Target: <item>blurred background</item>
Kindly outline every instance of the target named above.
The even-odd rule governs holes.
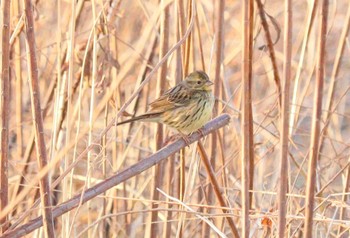
[[[163,146],[173,132],[151,123],[137,122],[109,129],[107,133],[100,134],[117,115],[120,121],[145,112],[148,104],[164,91],[173,86],[194,70],[205,70],[215,85],[216,105],[212,116],[228,113],[232,118],[229,124],[217,132],[215,138],[208,136],[201,140],[211,161],[223,197],[238,230],[242,229],[241,210],[241,157],[242,139],[241,125],[243,25],[242,14],[243,1],[225,1],[223,11],[219,7],[219,1],[201,0],[166,0],[64,1],[33,1],[35,41],[45,142],[49,162],[54,161],[49,173],[51,184],[57,179],[56,186],[52,186],[54,207],[97,183],[147,157]],[[199,216],[206,217],[229,238],[232,234],[222,210],[214,195],[195,143],[160,164],[130,179],[55,220],[56,237],[218,237],[217,232],[206,224]],[[350,2],[345,0],[330,1],[328,16],[320,144],[316,178],[316,192],[313,237],[349,237],[350,217],[349,193],[350,175],[350,109],[350,58],[349,38]],[[253,14],[252,77],[251,81],[254,146],[254,174],[249,174],[253,181],[250,215],[250,237],[275,237],[277,233],[277,197],[281,156],[279,87],[283,86],[284,2],[277,0],[264,1],[265,16],[273,44],[275,68],[266,41],[266,34],[256,6]],[[319,37],[320,7],[312,1],[293,0],[292,49],[289,116],[288,184],[286,237],[301,237],[303,233],[305,194],[311,135],[312,112],[315,105],[314,99],[316,67]],[[30,182],[39,172],[35,147],[26,48],[23,5],[21,1],[13,0],[11,4],[10,101],[8,184],[10,204],[25,189],[26,199],[16,204],[9,213],[9,221],[13,229],[40,215],[38,184],[29,186]],[[191,210],[157,192],[156,187],[186,204]],[[44,236],[40,229],[26,235],[30,237]],[[164,132],[162,140],[157,140],[156,135],[160,129]],[[157,65],[165,55],[164,63]],[[140,86],[146,78],[147,84]],[[136,97],[129,101],[136,91]]]

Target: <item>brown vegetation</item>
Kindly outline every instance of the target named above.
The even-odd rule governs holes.
[[[347,0],[331,1],[274,0],[266,1],[153,0],[77,1],[32,1],[2,0],[1,118],[0,189],[0,237],[298,237],[350,237],[350,147],[349,143],[350,123],[350,73],[349,48],[350,4]],[[195,69],[205,70],[215,84],[214,93],[217,99],[213,114],[216,119],[189,137],[190,147],[181,139],[172,139],[173,131],[159,125],[137,122],[116,127],[117,122],[146,111],[149,102]]]

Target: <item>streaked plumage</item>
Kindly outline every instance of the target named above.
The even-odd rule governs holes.
[[[165,124],[177,130],[183,134],[189,134],[199,129],[211,118],[212,110],[214,103],[214,98],[211,89],[212,82],[209,79],[206,73],[202,71],[195,71],[187,76],[182,82],[167,91],[161,96],[150,104],[150,109],[144,114],[119,123],[117,125],[128,123],[139,120],[156,122]]]

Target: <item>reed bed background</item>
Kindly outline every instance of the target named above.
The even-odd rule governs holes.
[[[350,60],[349,36],[350,4],[347,0],[334,1],[274,0],[267,1],[151,0],[81,1],[32,1],[2,0],[1,158],[0,237],[275,237],[350,237],[350,207],[349,199],[350,177]],[[206,71],[214,83],[215,105],[212,118],[225,114],[204,128],[204,135],[193,133],[189,147],[180,139],[174,144],[170,137],[175,133],[160,125],[139,122],[115,127],[116,122],[147,111],[147,104],[190,72],[198,69]]]

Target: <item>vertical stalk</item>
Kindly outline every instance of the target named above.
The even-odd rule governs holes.
[[[249,138],[249,151],[250,149],[249,155],[250,153],[249,160],[249,173],[248,178],[249,190],[253,190],[254,178],[254,141],[253,124],[252,103],[252,98],[251,94],[252,84],[252,73],[253,51],[253,43],[254,35],[253,37],[254,25],[254,2],[253,0],[249,2],[249,48],[250,46],[249,55],[249,67],[250,67],[248,76],[249,80],[249,89],[247,93],[248,99],[249,111],[248,109],[249,113],[248,123],[249,131],[251,131]],[[252,198],[253,193],[251,191],[249,194],[249,209],[251,208],[253,199]]]
[[[176,42],[178,42],[183,34],[184,28],[185,28],[183,24],[184,20],[184,18],[183,9],[181,8],[183,5],[183,4],[182,0],[178,0],[176,6],[176,12],[175,16],[176,22]],[[175,84],[179,84],[182,79],[183,75],[183,73],[182,54],[181,53],[183,45],[177,49],[176,52],[176,63],[175,80]]]
[[[89,131],[88,144],[91,145],[92,143],[93,120],[95,99],[95,84],[96,86],[95,80],[97,77],[97,39],[97,32],[96,28],[95,23],[97,20],[97,18],[95,0],[92,0],[92,7],[93,23],[92,28],[93,26],[93,31],[92,64],[92,73],[91,78],[92,76],[91,89],[90,107],[89,114]],[[86,184],[88,188],[91,187],[91,177],[93,173],[92,172],[93,168],[91,159],[92,155],[91,151],[88,152],[87,165],[87,177]],[[87,224],[89,227],[92,223],[92,208],[91,201],[87,201],[88,213],[88,220]],[[89,238],[93,237],[93,230],[89,228],[88,232],[88,236]],[[84,71],[85,70],[83,70],[82,75]]]
[[[60,132],[61,124],[64,119],[64,112],[66,108],[66,134],[65,143],[66,147],[69,143],[70,139],[71,122],[70,121],[71,115],[72,87],[72,83],[74,75],[74,57],[75,35],[76,11],[76,1],[71,1],[71,5],[70,9],[71,13],[69,24],[69,40],[67,46],[66,61],[68,61],[68,74],[61,77],[60,73],[62,72],[58,71],[58,83],[56,101],[56,106],[55,127],[53,135],[53,144],[56,144]],[[68,176],[63,179],[62,186],[65,192],[62,196],[63,200],[71,197],[72,189],[72,180],[69,181],[69,177]],[[62,217],[62,233],[69,237],[71,222],[71,217],[70,213],[69,213]],[[69,163],[69,159],[66,154],[64,157],[64,162],[62,166],[63,171],[66,170]],[[58,23],[58,29],[60,35],[61,33],[61,27],[60,23]],[[59,3],[59,9],[61,12],[61,3]],[[62,53],[60,50],[60,45],[57,53]],[[61,36],[59,36],[58,41],[61,41]],[[67,101],[65,103],[65,97],[67,97]],[[60,17],[58,17],[58,21],[60,21]],[[72,178],[73,171],[70,176]],[[61,65],[61,59],[59,58],[60,63]],[[62,66],[58,66],[59,69]],[[73,159],[74,162],[75,155]]]
[[[21,54],[21,38],[19,34],[13,41],[12,59],[14,66],[14,73],[16,81],[15,92],[16,101],[15,108],[16,121],[17,153],[17,158],[22,158],[23,154],[23,127],[22,122],[23,118],[22,107],[22,92],[23,84],[21,63],[22,59],[20,56]],[[19,16],[22,12],[20,5],[20,0],[12,1],[12,8],[11,14],[14,16]],[[20,189],[20,187],[25,183],[21,180],[26,176],[23,174],[22,178],[18,181],[12,189],[12,194],[10,199],[14,197]],[[20,213],[19,209],[17,209],[12,212],[12,215]],[[22,167],[17,169],[20,171],[22,170],[27,166],[21,166]],[[22,16],[17,22],[16,18],[17,25],[19,21],[23,21]],[[22,174],[21,171],[17,173]],[[11,44],[11,38],[10,41]]]
[[[161,9],[164,9],[161,14],[160,25],[160,47],[159,58],[163,58],[166,54],[168,50],[169,46],[169,8],[170,7],[166,6],[165,0],[160,0]],[[165,162],[161,162],[156,166],[155,171],[155,177],[154,186],[152,192],[152,201],[159,201],[159,193],[156,189],[161,187],[163,183]],[[165,90],[166,85],[167,67],[167,60],[162,65],[159,72],[158,77],[157,86],[158,98]],[[158,211],[155,210],[159,206],[155,203],[152,203],[152,208],[154,210],[151,214],[151,222],[150,237],[155,237],[159,234],[158,229],[159,226],[157,222],[158,215]],[[157,123],[156,144],[156,150],[160,150],[162,148],[164,139],[163,125]]]
[[[16,89],[16,123],[17,149],[17,154],[18,158],[21,158],[23,154],[23,130],[22,121],[23,117],[22,112],[22,88],[23,86],[22,81],[21,58],[19,57],[21,53],[21,40],[20,36],[17,36],[14,42],[13,56],[14,60],[15,67]],[[16,0],[12,2],[13,11],[12,11],[14,15],[20,15],[21,11],[19,4],[19,0]]]
[[[32,109],[32,113],[34,124],[35,137],[37,157],[39,167],[39,171],[40,170],[47,165],[47,158],[46,147],[44,137],[44,132],[43,121],[41,111],[40,94],[38,76],[38,70],[36,56],[34,24],[33,13],[32,11],[33,7],[30,0],[24,0],[24,7],[26,19],[26,39],[27,53],[28,67],[30,83],[30,90]],[[40,189],[41,200],[43,208],[42,213],[43,217],[44,229],[45,236],[50,238],[55,237],[54,228],[54,224],[51,207],[51,195],[49,183],[49,174],[43,176],[39,183]]]
[[[165,173],[166,184],[167,182],[166,188],[167,194],[173,194],[175,189],[176,183],[175,184],[176,177],[174,176],[175,172],[175,157],[173,154],[167,161],[167,167],[166,165],[167,173]],[[167,210],[165,214],[166,218],[164,226],[163,238],[171,237],[172,217],[173,212],[172,211],[173,205],[168,203],[169,199],[167,197],[166,204],[167,202],[166,208]]]
[[[177,0],[178,18],[178,24],[180,38],[185,34],[186,24],[186,19],[184,7],[184,0]],[[185,54],[186,44],[182,44],[178,51],[182,52],[181,64],[182,73],[181,78],[186,75],[185,74],[184,68],[185,62]]]
[[[50,159],[54,158],[57,151],[57,139],[59,130],[55,129],[57,128],[60,111],[59,112],[60,92],[61,85],[62,80],[61,73],[62,60],[61,59],[62,51],[61,46],[62,42],[61,33],[62,35],[61,16],[61,0],[57,0],[57,33],[56,37],[57,41],[57,81],[56,93],[54,103],[55,101],[53,116],[54,114],[53,120],[52,135],[50,153]],[[61,232],[63,236],[69,236],[70,212],[69,212],[61,217]],[[67,191],[68,187],[68,180],[66,176],[63,181],[61,186],[63,191]],[[70,192],[66,192],[62,194],[62,201],[67,200],[70,196]],[[67,165],[66,160],[63,166],[63,170],[65,170]],[[72,15],[71,18],[75,18]]]
[[[216,3],[215,20],[216,18],[215,25],[215,29],[214,29],[217,41],[215,45],[216,49],[215,50],[215,66],[214,87],[214,95],[215,99],[219,99],[220,97],[221,80],[220,79],[221,66],[223,57],[224,37],[224,18],[225,0],[221,0]],[[215,171],[216,165],[218,146],[218,134],[219,133],[215,132],[211,134],[212,140],[210,154],[210,165]],[[210,206],[214,203],[214,195],[212,186],[208,186],[207,191],[208,202]],[[203,231],[205,236],[210,237],[210,228],[207,223],[203,223],[204,227]],[[219,107],[218,100],[216,100],[213,109],[213,117],[216,117],[219,111]],[[208,178],[210,183],[212,181]],[[230,220],[229,222],[230,226],[231,224]],[[210,212],[210,209],[207,210]]]
[[[191,31],[187,39],[186,40],[184,56],[184,60],[183,69],[184,75],[188,75],[189,73],[189,69],[191,52],[192,42],[192,33]],[[189,0],[188,3],[188,8],[187,21],[187,25],[189,25],[192,18],[193,14],[195,14],[193,11],[193,4],[194,4],[193,0]]]
[[[216,17],[217,21],[215,22],[216,28],[217,41],[216,48],[215,53],[216,51],[215,62],[215,70],[214,93],[214,97],[217,99],[220,97],[220,89],[221,85],[220,76],[222,60],[223,56],[224,40],[224,31],[223,27],[224,21],[224,16],[225,0],[220,0],[217,9],[217,15]],[[215,160],[217,148],[217,133],[213,133],[212,136],[212,150],[210,163],[211,161],[213,168],[215,168]],[[213,117],[216,117],[218,113],[219,109],[218,101],[216,100],[215,101],[213,112]]]
[[[107,140],[107,136],[105,133],[102,138],[101,143],[103,150],[102,152],[103,154],[102,171],[103,179],[106,179],[107,177],[107,146],[108,142]],[[103,199],[102,210],[100,219],[107,214],[107,192],[104,192],[103,195]],[[105,219],[102,219],[102,222],[100,228],[101,232],[99,236],[103,238],[104,238],[108,237],[107,230],[106,232],[107,223]],[[108,114],[109,116],[108,104],[107,104],[105,109],[104,120],[104,127],[106,128],[108,124]]]
[[[10,81],[9,77],[10,61],[10,46],[9,42],[10,36],[10,0],[3,0],[1,4],[3,24],[2,25],[2,54],[1,77],[1,125],[0,138],[1,142],[0,165],[0,210],[3,210],[7,206],[8,202],[8,169],[9,147],[9,126],[10,104],[9,100],[10,92]],[[0,224],[2,225],[6,223],[8,219],[7,215],[0,220]],[[7,230],[7,225],[5,225],[0,227],[0,235]]]
[[[251,99],[251,91],[252,69],[252,62],[253,20],[254,4],[253,0],[244,0],[242,12],[243,36],[242,72],[242,106],[243,104],[241,123],[242,137],[242,174],[241,178],[242,182],[242,190],[241,194],[242,206],[242,237],[246,238],[249,237],[250,224],[249,215],[250,204],[252,200],[249,194],[249,189],[251,186],[253,181],[249,181],[250,174],[253,172],[252,169],[254,156],[253,151],[253,131]]]
[[[324,78],[325,65],[326,49],[325,51],[327,28],[328,6],[328,0],[323,0],[321,5],[320,14],[320,32],[318,44],[318,55],[316,71],[316,77],[315,98],[313,114],[311,139],[307,181],[306,190],[306,204],[305,219],[304,238],[311,238],[313,229],[313,213],[314,201],[315,187],[316,173],[317,161],[319,157],[320,128],[320,124],[322,112],[322,97]]]
[[[281,161],[280,166],[280,178],[278,198],[278,237],[282,238],[285,237],[286,224],[286,220],[287,202],[286,204],[287,196],[286,198],[288,183],[288,155],[289,121],[289,113],[290,91],[291,66],[292,40],[292,4],[291,0],[285,0],[285,16],[284,20],[285,24],[284,37],[284,53],[283,76],[283,81],[284,81],[281,98],[282,102],[281,109],[281,153],[280,157]]]

